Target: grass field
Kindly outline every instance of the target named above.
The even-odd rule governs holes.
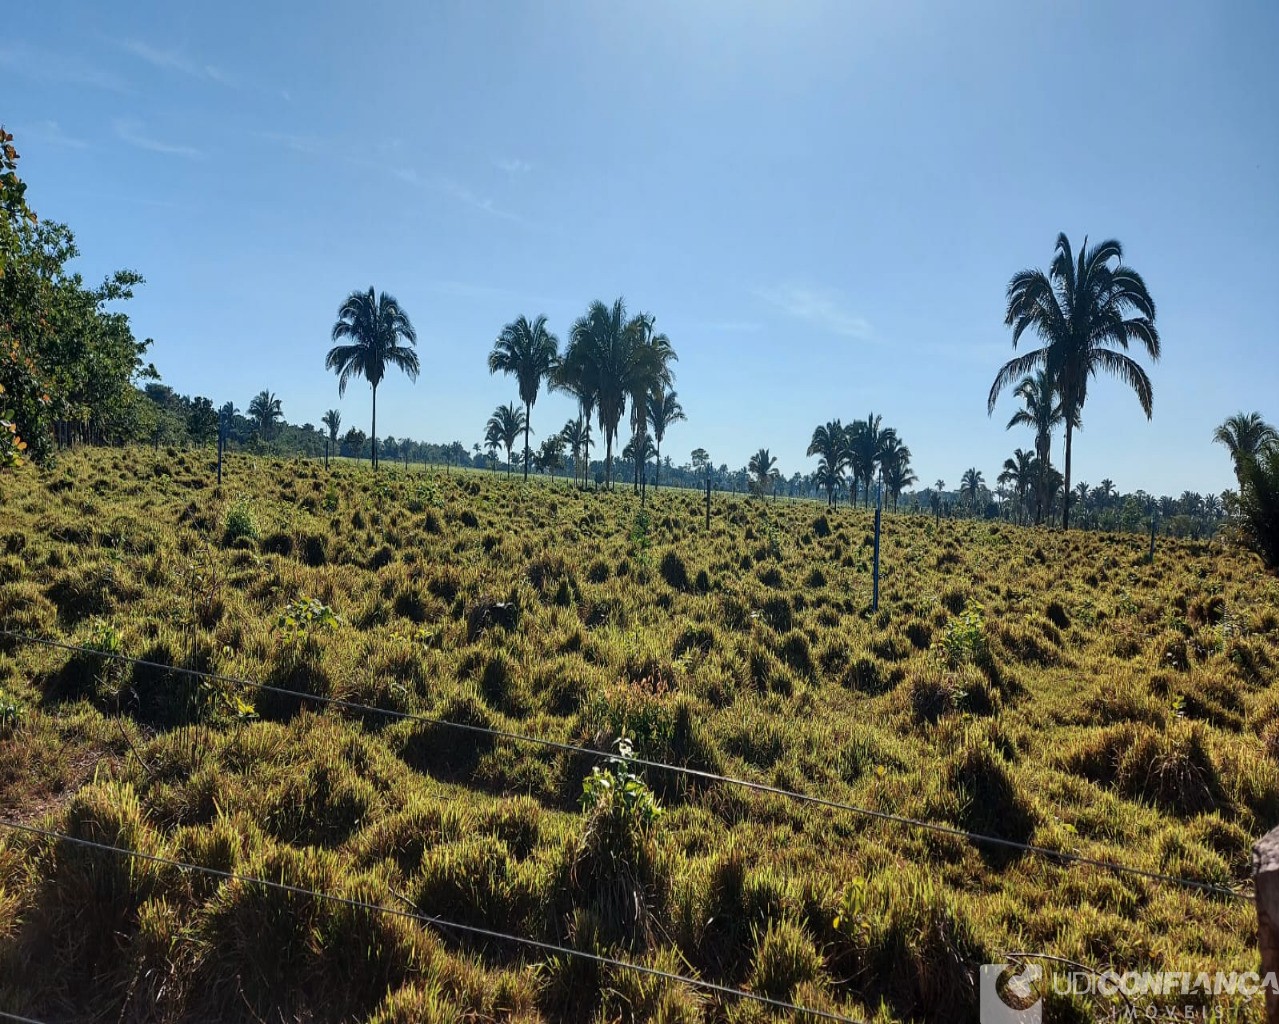
[[[649,771],[646,789],[587,782],[598,758],[331,707],[110,660],[111,653],[274,684],[293,690],[610,750],[626,734],[642,756],[1218,885],[1245,886],[1251,841],[1279,821],[1279,582],[1252,556],[1215,544],[1165,541],[1149,565],[1143,538],[886,515],[880,612],[870,614],[871,512],[715,496],[709,534],[699,493],[650,491],[646,517],[629,491],[583,493],[484,474],[410,471],[232,457],[219,492],[206,453],[105,450],[71,453],[45,475],[28,468],[0,478],[0,628],[80,644],[101,653],[69,653],[0,637],[0,813],[67,834],[632,960],[859,1019],[976,1021],[975,969],[1012,951],[1044,953],[1103,969],[1250,970],[1257,967],[1252,904],[709,782]],[[0,836],[0,1007],[48,1020],[158,1021],[755,1020],[765,1008],[571,958],[547,956],[386,915],[22,835]],[[1096,1005],[1050,994],[1049,1020],[1093,1020]],[[1262,1020],[1260,1002],[1226,1001],[1227,1019]]]

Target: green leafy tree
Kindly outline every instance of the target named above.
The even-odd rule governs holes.
[[[1032,331],[1043,343],[1041,347],[1012,359],[999,370],[988,396],[988,411],[992,411],[1003,388],[1040,368],[1046,371],[1060,402],[1066,430],[1062,529],[1069,529],[1071,463],[1073,432],[1080,421],[1090,379],[1103,371],[1118,377],[1134,390],[1148,419],[1152,416],[1153,386],[1144,368],[1126,352],[1135,341],[1156,361],[1160,356],[1160,339],[1155,324],[1155,305],[1141,276],[1122,262],[1123,252],[1119,242],[1111,239],[1089,249],[1086,241],[1076,257],[1067,236],[1060,233],[1049,272],[1028,269],[1015,275],[1008,284],[1005,323],[1012,328],[1014,349],[1025,332]]]
[[[187,417],[187,429],[193,441],[198,445],[207,445],[216,439],[219,425],[219,418],[211,400],[206,397],[197,397],[192,400],[190,410]]]
[[[340,397],[353,376],[362,377],[370,384],[372,392],[371,462],[374,470],[379,466],[376,428],[376,411],[377,391],[388,367],[398,368],[415,381],[420,371],[419,359],[415,350],[417,336],[409,317],[394,297],[384,291],[378,296],[371,286],[367,292],[353,291],[340,306],[330,339],[335,343],[326,356],[326,368],[338,373]]]
[[[490,373],[502,373],[516,377],[520,399],[525,404],[524,479],[527,480],[530,460],[529,432],[531,424],[531,409],[537,398],[543,381],[552,375],[559,362],[558,339],[547,328],[547,318],[542,314],[531,321],[523,316],[506,325],[495,342],[488,359]]]

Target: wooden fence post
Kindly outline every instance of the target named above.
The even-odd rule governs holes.
[[[1254,845],[1252,861],[1258,922],[1258,943],[1260,948],[1262,977],[1279,974],[1279,826],[1266,834]],[[1279,996],[1268,985],[1265,990],[1266,1018],[1267,1024],[1279,1024]]]

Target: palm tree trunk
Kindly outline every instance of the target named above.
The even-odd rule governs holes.
[[[531,409],[531,403],[526,402],[526,420],[524,430],[524,481],[527,482],[528,477],[530,453],[529,446],[529,440]]]
[[[656,444],[656,461],[654,486],[655,492],[660,486],[660,466],[661,462],[660,449],[660,439],[657,439]]]
[[[1070,480],[1071,476],[1072,428],[1073,417],[1068,417],[1066,421],[1066,438],[1064,472],[1064,491],[1062,525],[1063,532],[1069,529],[1069,519],[1071,488]]]
[[[373,471],[376,472],[378,464],[377,454],[376,425],[376,383],[372,387],[372,423],[371,446],[371,463]]]

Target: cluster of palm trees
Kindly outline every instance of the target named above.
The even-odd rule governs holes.
[[[1160,339],[1155,324],[1155,305],[1140,274],[1123,263],[1122,245],[1112,239],[1088,249],[1087,238],[1076,256],[1066,235],[1059,234],[1048,273],[1037,269],[1018,272],[1008,284],[1005,323],[1012,328],[1014,349],[1027,331],[1039,336],[1042,346],[1008,361],[999,371],[988,394],[988,412],[992,413],[1002,390],[1016,382],[1015,392],[1025,405],[1007,426],[1028,425],[1036,432],[1034,457],[1024,452],[1005,463],[1005,471],[1033,500],[1036,522],[1040,522],[1058,487],[1063,495],[1062,528],[1070,527],[1072,433],[1080,427],[1089,379],[1103,372],[1117,376],[1134,390],[1148,419],[1152,416],[1153,386],[1143,367],[1126,353],[1135,342],[1157,361],[1160,355]],[[1055,484],[1049,457],[1053,429],[1063,423],[1065,428],[1064,476]]]
[[[624,417],[629,417],[632,438],[621,454],[634,465],[634,489],[639,490],[644,465],[652,458],[660,459],[660,446],[670,425],[686,417],[673,389],[675,352],[667,336],[657,331],[652,314],[628,314],[623,298],[609,305],[597,300],[571,326],[567,348],[561,355],[558,338],[548,330],[545,315],[531,320],[523,316],[505,326],[499,335],[487,360],[491,371],[516,377],[522,410],[512,403],[499,407],[489,419],[485,437],[489,449],[506,448],[508,464],[520,431],[524,437],[524,478],[534,461],[530,441],[532,408],[543,386],[574,396],[578,404],[578,416],[542,447],[541,461],[554,457],[557,441],[572,448],[575,471],[583,483],[589,459],[593,416],[605,440],[604,484],[613,487],[613,450]]]
[[[902,491],[918,481],[911,469],[911,451],[901,440],[895,429],[882,427],[882,417],[872,412],[865,420],[856,420],[845,426],[837,419],[815,428],[806,454],[820,458],[815,480],[820,488],[826,492],[828,505],[835,505],[838,494],[847,482],[851,501],[855,505],[860,487],[865,504],[869,505],[873,481],[879,472],[884,492],[896,509]]]

